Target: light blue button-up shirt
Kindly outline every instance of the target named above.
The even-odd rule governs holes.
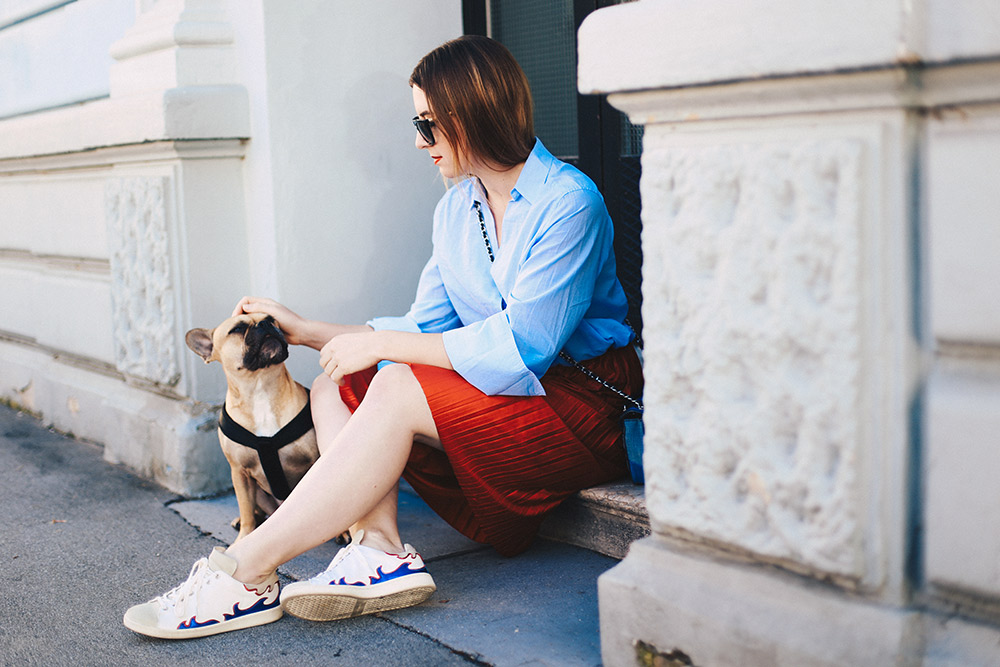
[[[501,240],[497,241],[495,225],[480,182],[473,177],[451,188],[440,201],[434,214],[432,255],[421,275],[414,302],[406,316],[376,318],[368,323],[374,329],[443,334],[444,347],[454,368],[464,379],[488,395],[545,395],[539,380],[563,349],[576,360],[587,360],[628,344],[633,335],[625,322],[627,302],[615,270],[612,223],[602,197],[593,182],[576,168],[555,159],[537,139],[513,190],[504,215]],[[473,202],[479,201],[496,261],[490,262]]]

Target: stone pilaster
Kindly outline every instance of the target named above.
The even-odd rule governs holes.
[[[932,174],[926,159],[926,115],[947,104],[982,103],[986,69],[954,61],[957,40],[930,19],[938,14],[933,4],[848,2],[824,8],[780,1],[688,3],[639,1],[592,14],[580,30],[580,91],[612,93],[609,100],[645,126],[642,168],[646,401],[646,496],[653,533],[600,580],[603,655],[607,665],[632,665],[638,657],[660,654],[686,665],[917,665],[928,655],[969,662],[996,657],[997,630],[977,628],[990,612],[940,630],[945,605],[927,598],[924,579],[925,439],[922,424],[932,343],[927,334],[925,195]],[[968,30],[977,57],[996,57],[968,15],[951,19],[953,28]]]

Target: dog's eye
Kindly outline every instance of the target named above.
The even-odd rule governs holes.
[[[248,328],[248,325],[244,322],[239,322],[229,331],[229,335],[244,335]]]

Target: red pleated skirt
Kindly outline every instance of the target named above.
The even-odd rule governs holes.
[[[625,477],[627,466],[619,419],[626,401],[571,366],[553,365],[540,381],[547,395],[540,397],[487,396],[453,371],[414,363],[410,366],[425,392],[444,451],[417,443],[413,447],[403,476],[434,511],[471,540],[492,545],[501,555],[512,556],[529,547],[545,515],[578,490]],[[634,397],[642,395],[642,369],[635,350],[627,346],[582,363],[600,377]],[[376,371],[372,368],[346,377],[341,397],[352,411],[359,406]]]

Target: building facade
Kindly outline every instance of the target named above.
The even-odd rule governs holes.
[[[605,664],[786,665],[1000,665],[1000,400],[1000,310],[992,298],[1000,247],[1000,94],[1000,9],[992,0],[801,3],[788,0],[640,0],[595,11],[580,27],[578,85],[582,93],[604,93],[644,131],[642,151],[642,314],[646,362],[646,499],[653,531],[599,581]],[[445,186],[413,144],[407,76],[420,55],[461,32],[469,3],[454,1],[347,3],[319,0],[16,0],[0,9],[0,399],[38,414],[54,427],[103,444],[107,460],[123,463],[180,494],[221,491],[230,484],[214,431],[224,377],[183,346],[185,330],[218,324],[245,293],[273,296],[309,316],[347,323],[405,310],[429,248],[431,212]],[[306,385],[317,372],[315,352],[295,350],[289,366]]]
[[[106,459],[125,464],[180,494],[204,494],[227,488],[230,478],[216,441],[214,422],[225,385],[220,367],[206,366],[182,342],[187,329],[218,325],[245,293],[272,296],[310,317],[359,323],[374,315],[405,312],[430,248],[430,215],[444,188],[433,166],[413,147],[412,102],[407,82],[414,63],[431,48],[462,33],[458,0],[423,3],[356,3],[199,0],[23,0],[5,3],[0,22],[0,300],[0,397],[37,414],[60,430],[104,444]],[[318,372],[317,354],[294,349],[290,365],[296,378],[308,385]]]

